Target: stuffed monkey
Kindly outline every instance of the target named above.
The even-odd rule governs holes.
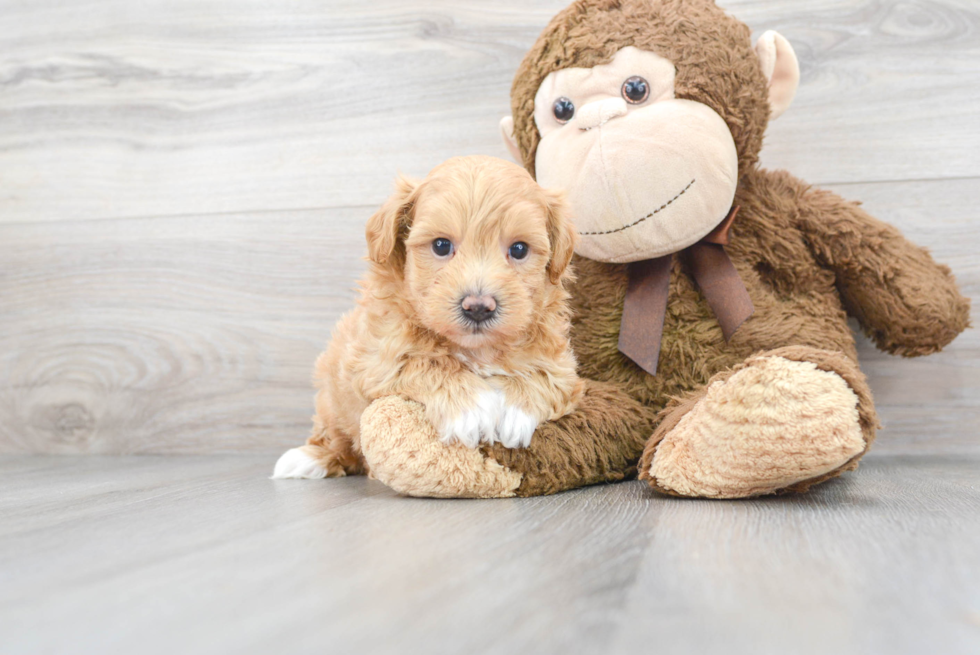
[[[749,28],[706,0],[579,0],[554,17],[522,62],[512,88],[512,114],[500,124],[512,153],[543,186],[566,189],[580,237],[575,262],[573,345],[587,390],[576,413],[539,427],[526,450],[487,444],[476,450],[440,442],[416,403],[392,397],[376,401],[362,417],[361,441],[370,473],[402,493],[424,496],[530,496],[638,476],[658,492],[689,497],[736,498],[799,491],[853,469],[873,441],[878,420],[846,319],[852,315],[881,350],[908,357],[937,353],[969,324],[969,301],[961,296],[949,271],[891,227],[830,192],[815,189],[786,172],[761,170],[758,160],[767,123],[788,108],[797,87],[800,69],[789,42],[769,31],[752,47]]]

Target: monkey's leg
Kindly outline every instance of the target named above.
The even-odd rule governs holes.
[[[656,412],[643,406],[613,385],[586,380],[585,392],[577,411],[557,421],[540,425],[527,449],[508,449],[498,444],[485,445],[476,450],[457,444],[444,444],[426,419],[421,405],[395,397],[387,397],[374,402],[362,416],[360,436],[361,448],[371,475],[400,493],[426,497],[504,497],[543,495],[587,485],[621,480],[636,474],[636,462],[655,424]]]
[[[877,420],[869,388],[856,362],[843,354],[796,345],[759,354],[740,365],[713,377],[705,387],[670,403],[662,414],[662,421],[647,444],[640,465],[640,476],[658,491],[681,497],[739,498],[806,490],[812,485],[854,469],[874,438]]]

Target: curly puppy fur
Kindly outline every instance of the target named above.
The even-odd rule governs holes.
[[[517,495],[546,494],[590,483],[615,480],[634,473],[638,457],[671,398],[697,398],[714,375],[728,375],[754,353],[799,346],[821,370],[831,370],[847,381],[857,396],[866,449],[874,437],[877,421],[869,390],[857,367],[855,343],[846,321],[851,314],[881,349],[906,357],[938,352],[969,325],[969,301],[961,296],[948,267],[936,263],[926,250],[907,241],[899,231],[832,193],[815,189],[787,173],[764,171],[756,165],[769,115],[766,82],[751,45],[749,28],[706,0],[580,0],[555,16],[519,67],[512,90],[514,130],[527,170],[533,173],[539,136],[533,118],[535,92],[543,79],[554,70],[607,64],[620,48],[630,45],[662,55],[677,64],[676,96],[705,103],[725,119],[738,147],[740,177],[734,204],[742,206],[727,249],[751,296],[756,312],[728,342],[689,274],[683,257],[675,256],[658,375],[650,376],[618,352],[617,341],[628,276],[626,266],[576,258],[577,281],[571,289],[575,318],[571,336],[582,378],[603,383],[604,397],[596,397],[564,420],[542,426],[528,450],[506,452],[498,446],[483,446],[484,453],[524,476]],[[781,490],[798,491],[857,466],[857,457],[838,469]],[[646,450],[652,458],[662,428]]]
[[[576,239],[562,195],[544,190],[518,165],[487,157],[465,157],[447,160],[419,184],[399,178],[396,192],[366,224],[370,263],[358,308],[341,319],[329,347],[317,360],[315,378],[318,388],[313,433],[303,451],[331,476],[366,472],[359,441],[361,415],[373,400],[394,394],[423,403],[427,418],[446,441],[464,440],[458,420],[476,411],[479,416],[467,424],[474,448],[479,440],[508,442],[505,423],[512,414],[533,421],[527,432],[528,439],[538,422],[556,419],[570,413],[582,392],[569,342],[570,316],[566,286],[573,280],[569,264]],[[497,313],[485,323],[470,322],[460,309],[468,295],[493,299]],[[453,245],[451,254],[441,256],[432,249],[435,239],[448,239]],[[508,253],[515,241],[527,243],[530,253],[518,260]],[[498,405],[487,408],[487,397]]]

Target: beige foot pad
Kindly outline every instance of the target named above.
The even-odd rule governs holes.
[[[361,448],[371,475],[399,493],[412,496],[444,498],[488,498],[513,497],[522,479],[521,474],[508,469],[474,449],[458,444],[446,444],[441,441],[432,426],[425,418],[422,404],[395,397],[386,397],[373,402],[363,414],[361,420]]]
[[[866,449],[859,420],[858,397],[842,377],[833,372],[821,370],[814,364],[775,356],[759,358],[727,379],[711,383],[702,397],[676,424],[657,446],[649,472],[653,486],[669,493],[685,496],[724,498],[737,498],[768,494],[802,481],[818,477],[841,467]]]

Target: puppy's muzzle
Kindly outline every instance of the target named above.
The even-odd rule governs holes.
[[[467,295],[461,302],[460,306],[464,317],[478,325],[483,323],[493,318],[497,312],[497,305],[496,300],[493,296],[485,295]]]

